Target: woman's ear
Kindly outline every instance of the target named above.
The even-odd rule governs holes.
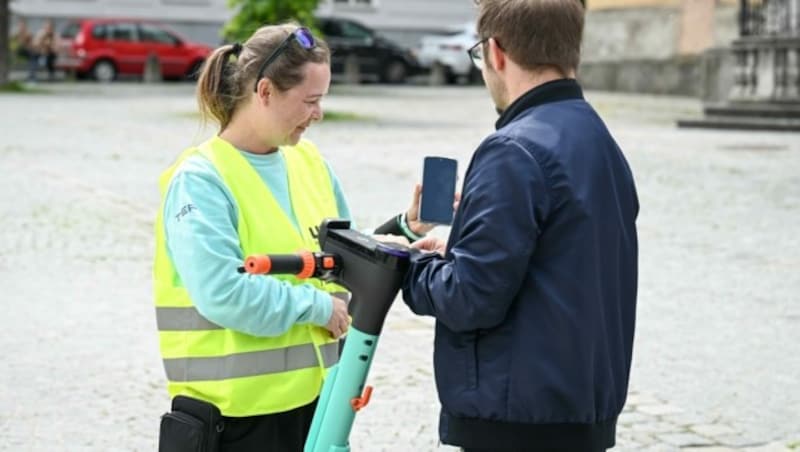
[[[257,85],[257,92],[260,103],[265,106],[269,104],[270,96],[274,88],[270,80],[266,78],[262,78]]]

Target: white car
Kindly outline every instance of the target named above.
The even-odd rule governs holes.
[[[469,82],[480,78],[480,74],[474,67],[466,51],[475,44],[479,39],[474,23],[467,23],[447,33],[438,35],[427,35],[422,37],[420,46],[417,54],[418,60],[421,66],[430,70],[432,84],[455,83],[461,80]]]

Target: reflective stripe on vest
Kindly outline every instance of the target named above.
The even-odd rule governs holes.
[[[156,314],[161,350],[170,396],[185,395],[214,403],[225,416],[241,417],[287,411],[309,403],[318,396],[326,370],[338,361],[338,343],[323,327],[297,323],[279,337],[258,337],[221,327],[203,317],[193,304],[173,267],[167,251],[164,229],[163,201],[173,174],[187,157],[199,154],[210,161],[233,196],[238,213],[236,226],[242,254],[293,253],[300,249],[319,250],[318,243],[308,230],[325,218],[339,216],[326,164],[311,143],[303,141],[296,146],[280,149],[286,164],[290,198],[300,231],[293,225],[252,166],[234,147],[217,136],[197,148],[188,150],[161,177],[162,204],[156,224],[156,257],[154,266]],[[312,280],[302,281],[329,292],[342,291],[339,287]],[[296,284],[301,282],[292,276],[271,276]]]
[[[204,331],[221,329],[224,328],[209,321],[200,314],[194,306],[186,307],[156,307],[156,315],[157,327],[159,331]],[[331,292],[331,295],[346,301],[349,300],[350,293],[344,292]]]
[[[242,353],[216,357],[194,358],[182,358],[164,359],[164,365],[169,381],[183,382],[221,380],[290,371],[318,366],[318,360],[313,344],[304,344],[281,349]],[[319,347],[326,369],[338,361],[338,343],[329,343]]]
[[[157,326],[159,331],[202,331],[222,329],[222,327],[211,322],[206,319],[198,312],[194,306],[188,307],[156,307],[156,314]]]

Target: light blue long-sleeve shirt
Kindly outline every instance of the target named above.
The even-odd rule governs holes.
[[[164,208],[164,219],[167,249],[173,264],[199,313],[208,320],[223,327],[257,336],[277,336],[283,334],[296,323],[308,323],[325,326],[332,313],[332,301],[330,296],[308,284],[294,285],[270,276],[239,274],[236,269],[244,262],[237,231],[238,212],[233,196],[210,161],[199,155],[194,155],[184,161],[174,175],[167,192]],[[263,155],[241,152],[258,173],[294,226],[299,229],[297,220],[291,206],[286,165],[281,151]],[[328,165],[340,217],[350,219],[351,215],[338,179]]]

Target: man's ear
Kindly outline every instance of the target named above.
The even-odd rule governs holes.
[[[488,51],[489,63],[496,72],[500,72],[504,70],[506,65],[506,56],[504,52],[497,42],[494,38],[490,38],[487,42],[488,46]]]

